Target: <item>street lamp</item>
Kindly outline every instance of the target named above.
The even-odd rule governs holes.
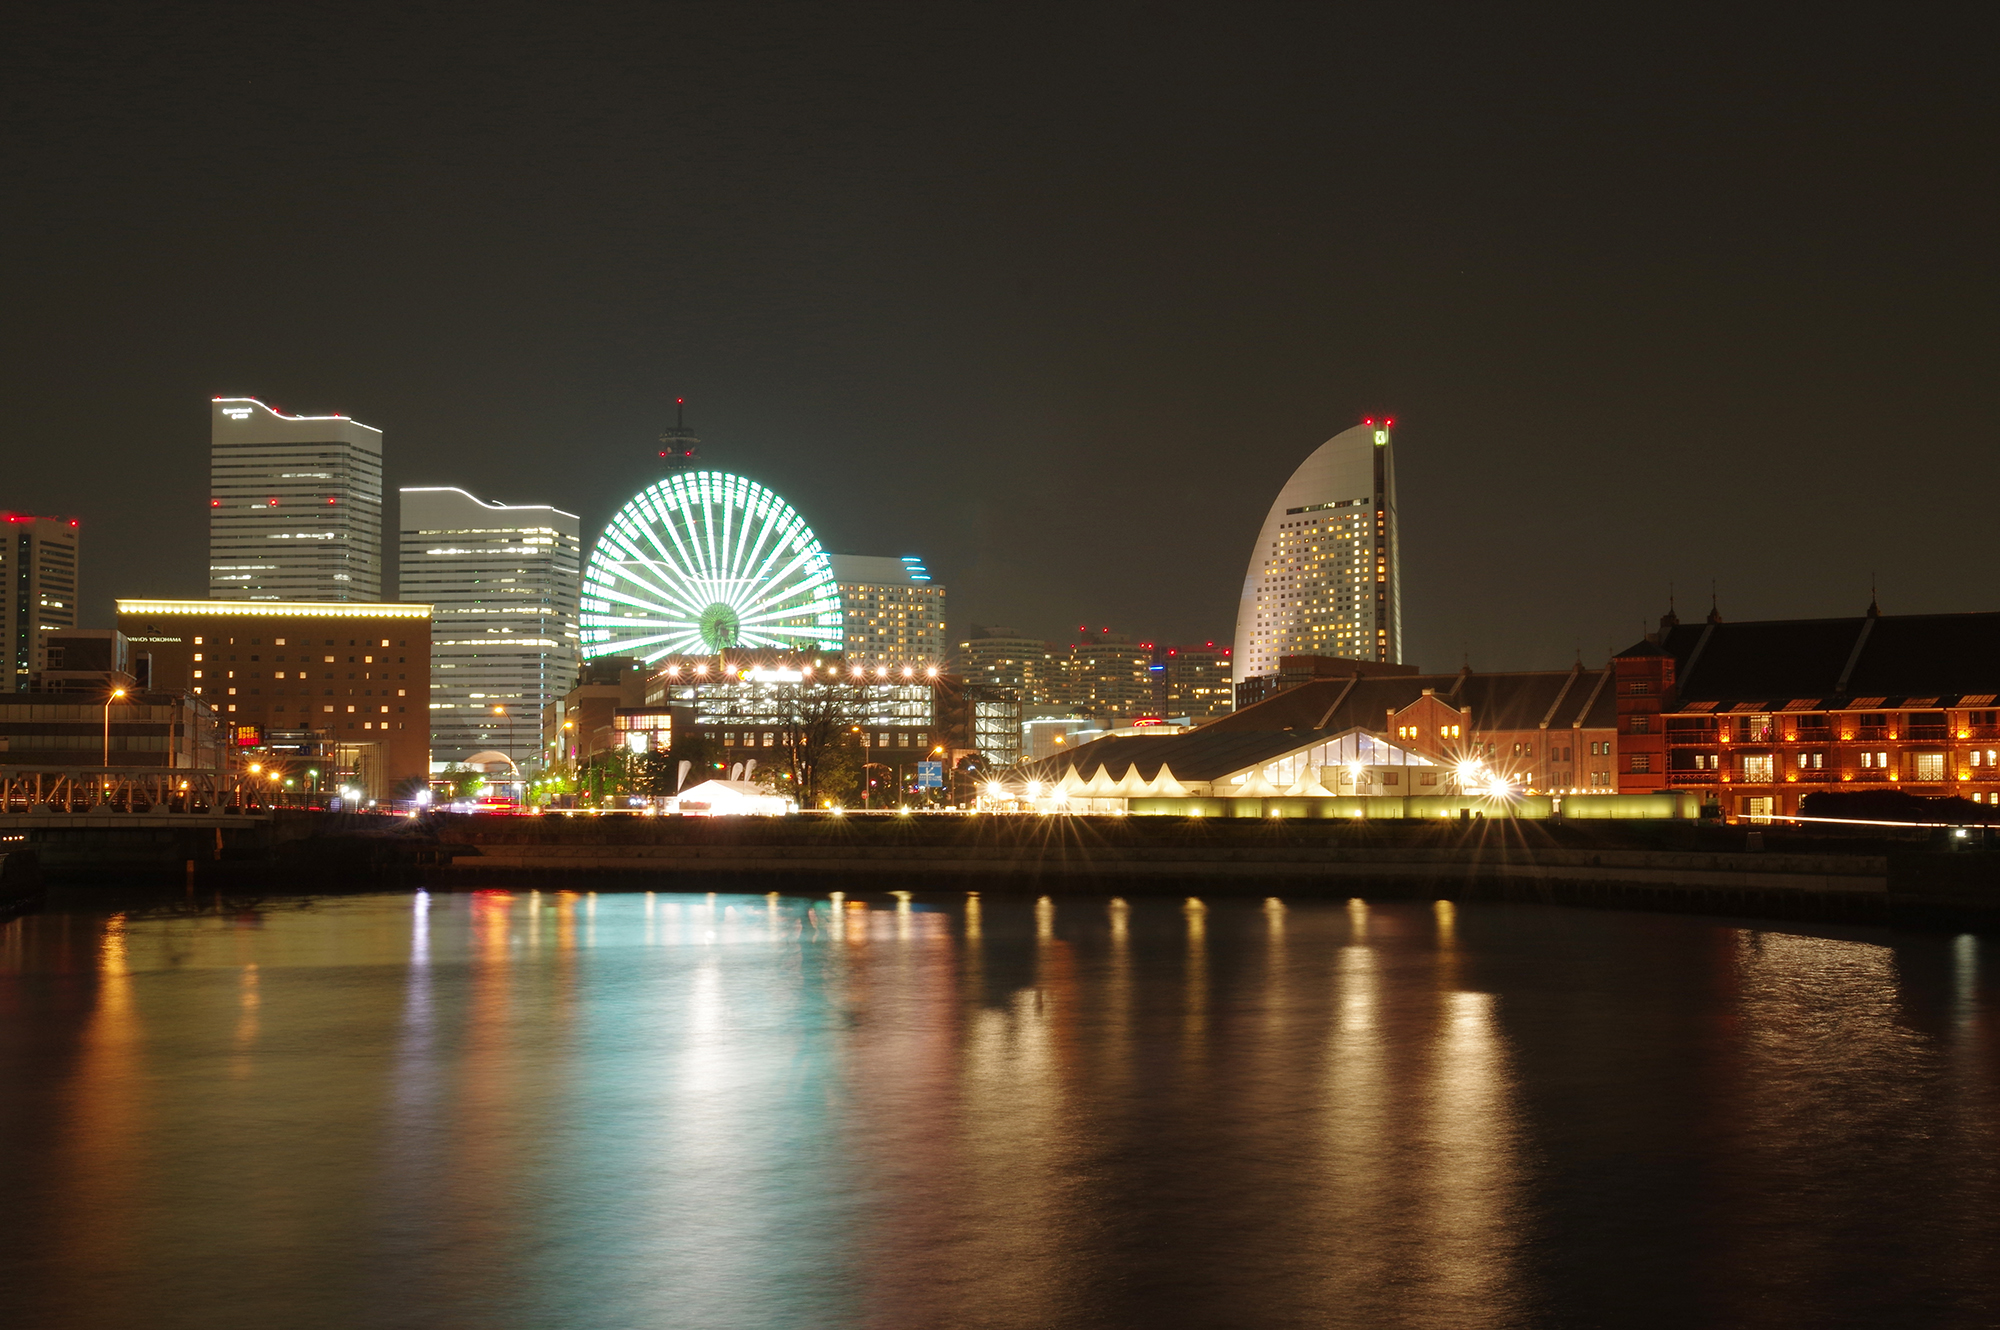
[[[505,718],[508,723],[508,739],[506,756],[508,760],[512,777],[509,784],[516,789],[516,802],[522,802],[521,793],[518,788],[519,782],[519,770],[512,753],[514,745],[514,730],[511,712],[503,705],[496,705],[493,709],[494,713]]]
[[[125,698],[127,690],[121,687],[111,689],[104,704],[103,723],[103,765],[107,770],[110,766],[109,759],[109,709],[113,702]]]
[[[862,765],[864,808],[872,807],[872,802],[867,772],[871,770],[880,770],[889,776],[891,785],[893,790],[895,773],[891,767],[877,763],[869,762]]]

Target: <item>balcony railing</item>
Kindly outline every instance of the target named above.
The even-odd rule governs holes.
[[[1943,741],[1950,737],[1950,727],[1942,725],[1911,726],[1906,736],[1912,741],[1923,742],[1932,742]]]

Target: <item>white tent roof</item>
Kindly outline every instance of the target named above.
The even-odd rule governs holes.
[[[1261,764],[1258,769],[1254,769],[1241,784],[1226,787],[1228,794],[1245,797],[1268,797],[1277,795],[1281,792],[1262,776]]]
[[[787,800],[755,782],[717,779],[703,782],[682,790],[675,802],[685,812],[700,808],[713,813],[783,814],[787,810]]]

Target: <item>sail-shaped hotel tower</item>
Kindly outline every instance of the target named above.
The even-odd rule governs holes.
[[[1318,655],[1397,664],[1402,653],[1398,538],[1391,421],[1370,419],[1327,440],[1299,465],[1273,502],[1251,553],[1241,596],[1233,656],[1235,681],[1277,673],[1281,656]]]

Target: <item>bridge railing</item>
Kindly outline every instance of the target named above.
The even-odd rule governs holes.
[[[246,772],[158,767],[115,768],[93,767],[0,766],[0,814],[79,813],[101,808],[128,813],[246,811],[271,807],[276,801],[270,787]]]

